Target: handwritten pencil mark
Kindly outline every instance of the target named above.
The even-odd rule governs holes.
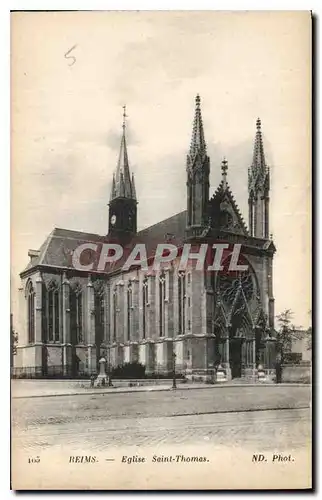
[[[74,59],[72,60],[74,61],[67,65],[71,66],[74,65],[76,61],[76,57],[72,55],[68,55],[77,47],[77,44],[76,44],[66,52],[64,56],[67,59]]]

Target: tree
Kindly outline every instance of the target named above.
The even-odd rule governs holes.
[[[296,328],[292,322],[293,313],[289,308],[277,316],[277,320],[279,327],[277,331],[276,342],[276,349],[281,358],[281,363],[283,364],[285,360],[286,355],[292,351],[292,343],[296,340],[302,339],[305,333],[298,328]]]
[[[307,330],[306,334],[307,336],[307,348],[308,350],[312,350],[312,326],[310,326]],[[309,313],[310,319],[312,316],[312,312],[310,309],[308,315]]]
[[[13,366],[13,356],[16,355],[17,351],[18,337],[18,333],[14,330],[12,322],[12,314],[10,317],[10,338],[11,358],[11,366]]]

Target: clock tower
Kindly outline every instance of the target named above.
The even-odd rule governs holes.
[[[126,117],[125,106],[124,106],[121,144],[119,156],[115,174],[113,175],[112,186],[109,208],[109,230],[108,234],[119,239],[130,239],[137,231],[137,205],[134,176],[131,177],[130,172],[127,150],[126,137],[126,125],[125,121]]]

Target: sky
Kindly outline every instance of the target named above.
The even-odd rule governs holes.
[[[11,15],[11,228],[11,295],[13,315],[17,314],[17,289],[20,283],[19,274],[28,263],[28,250],[39,248],[48,234],[56,227],[106,234],[108,229],[108,206],[112,175],[117,163],[122,127],[122,105],[127,105],[127,133],[130,167],[135,176],[138,201],[138,230],[186,209],[185,161],[191,137],[195,95],[200,94],[205,134],[211,163],[210,196],[215,190],[221,178],[220,164],[224,155],[228,161],[228,181],[247,224],[247,170],[251,164],[257,117],[261,118],[267,164],[271,170],[270,228],[276,247],[273,281],[276,315],[287,308],[294,311],[294,324],[305,327],[310,325],[311,291],[311,24],[308,12],[153,12],[16,12]]]

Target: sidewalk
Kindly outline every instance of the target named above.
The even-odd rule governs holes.
[[[114,387],[98,388],[91,388],[88,381],[88,387],[68,387],[64,388],[60,387],[56,390],[52,387],[27,387],[12,387],[11,395],[13,399],[31,398],[67,396],[97,395],[102,394],[112,394],[152,392],[170,391],[174,391],[171,385],[139,386],[140,387],[117,387],[117,383]],[[276,384],[259,382],[255,383],[243,383],[224,382],[220,383],[212,384],[193,383],[177,384],[177,389],[175,391],[201,389],[218,389],[242,387],[283,387],[287,386],[292,387],[309,386],[309,384],[293,383],[288,383]]]

